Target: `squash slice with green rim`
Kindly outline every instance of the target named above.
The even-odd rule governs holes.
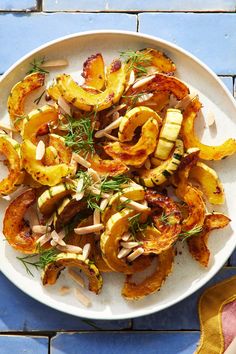
[[[0,181],[0,195],[7,195],[11,193],[19,187],[23,181],[25,173],[22,170],[21,166],[20,151],[20,147],[19,143],[5,134],[0,134],[0,152],[6,157],[7,161],[7,166],[9,171],[8,176]]]
[[[158,166],[153,169],[148,170],[143,168],[138,171],[139,177],[137,177],[137,181],[141,184],[147,187],[153,187],[156,185],[160,185],[166,182],[171,175],[176,171],[179,165],[184,152],[183,145],[182,141],[178,139],[176,142],[176,145],[172,155],[169,159],[163,162]]]
[[[103,282],[102,277],[99,271],[95,265],[88,259],[85,260],[82,255],[71,253],[59,253],[56,257],[54,261],[46,265],[42,275],[42,281],[43,285],[51,285],[55,284],[62,270],[66,267],[75,267],[81,270],[88,277],[89,283],[89,290],[97,294],[99,293],[102,287]]]
[[[123,196],[129,199],[136,201],[140,201],[144,200],[145,194],[144,188],[143,187],[138,185],[136,187],[135,185],[123,189],[122,192],[119,192],[113,195],[110,200],[107,206],[102,214],[102,221],[105,225],[106,224],[110,217],[116,213],[121,206],[120,197]],[[123,208],[125,208],[125,204]]]
[[[37,246],[36,242],[40,235],[38,234],[34,234],[28,224],[24,219],[24,217],[27,211],[36,201],[36,193],[34,189],[30,189],[24,192],[10,203],[6,210],[3,221],[3,233],[10,245],[18,251],[26,254],[30,254],[37,253]]]
[[[41,213],[45,215],[49,215],[53,213],[55,210],[58,204],[65,197],[70,194],[74,193],[76,187],[76,183],[72,183],[66,182],[65,183],[61,183],[52,187],[45,191],[39,196],[38,201],[38,207]]]
[[[149,108],[144,106],[140,106],[132,109],[128,111],[122,119],[120,123],[118,135],[121,142],[130,141],[133,139],[135,131],[137,127],[142,126],[146,123],[148,119],[152,118],[157,120],[156,121],[160,124],[162,120],[156,112]]]
[[[235,153],[236,151],[236,139],[231,138],[227,140],[222,144],[217,146],[212,146],[206,145],[200,142],[198,138],[195,134],[194,128],[194,124],[197,114],[200,110],[202,106],[197,96],[189,103],[189,104],[184,111],[183,116],[183,121],[181,131],[181,136],[183,140],[186,149],[194,147],[200,149],[199,157],[204,160],[220,160]]]
[[[202,162],[198,161],[196,165],[192,167],[190,171],[189,178],[197,182],[202,190],[204,194],[210,203],[215,205],[222,204],[223,204],[225,199],[224,196],[224,191],[223,186],[216,172],[211,168]]]
[[[91,111],[93,110],[100,111],[110,107],[114,104],[118,102],[124,90],[126,79],[126,75],[125,66],[121,64],[120,60],[114,60],[108,69],[107,80],[106,78],[107,84],[105,90],[102,92],[97,94],[93,93],[87,91],[81,87],[74,81],[70,75],[63,74],[57,76],[56,81],[56,86],[66,101],[70,103],[74,106],[85,111]]]
[[[24,106],[25,100],[28,95],[36,89],[43,86],[45,78],[45,74],[36,72],[26,76],[23,80],[15,84],[11,90],[10,94],[8,98],[8,110],[12,124],[19,132],[22,127],[23,121],[22,117],[25,115]]]
[[[43,185],[53,186],[61,182],[62,178],[68,175],[70,171],[69,167],[65,164],[60,164],[53,166],[44,166],[41,161],[36,160],[36,146],[29,140],[24,140],[21,145],[22,163],[23,166],[30,175],[37,181]]]
[[[92,55],[87,59],[83,65],[83,71],[82,76],[83,76],[85,80],[84,85],[95,89],[100,91],[104,89],[105,83],[105,68],[103,58],[101,54],[97,53],[98,54]]]
[[[128,274],[132,274],[136,272],[140,271],[146,268],[150,263],[150,258],[147,256],[141,256],[137,259],[132,262],[133,263],[128,263],[124,258],[120,259],[116,258],[119,252],[119,243],[121,240],[123,234],[128,231],[129,227],[129,218],[137,214],[137,212],[129,209],[123,209],[122,211],[113,215],[107,222],[105,232],[101,235],[100,244],[101,248],[103,257],[106,262],[110,268],[117,272]],[[141,215],[146,221],[147,213],[142,213]]]
[[[206,215],[203,226],[202,230],[199,233],[192,236],[187,239],[188,248],[190,253],[195,260],[199,262],[202,266],[207,267],[208,265],[209,260],[210,256],[210,252],[207,246],[207,243],[210,231],[214,230],[215,229],[223,228],[229,224],[230,220],[228,217],[223,214],[219,213],[213,213],[215,214],[210,214]]]
[[[169,248],[169,249],[163,252],[157,256],[157,264],[156,268],[152,274],[145,279],[140,283],[136,283],[132,280],[132,276],[128,275],[122,290],[122,296],[127,300],[139,300],[148,295],[152,294],[156,292],[160,289],[166,278],[171,272],[173,267],[174,256],[174,252],[173,248]]]
[[[135,145],[130,145],[118,142],[112,143],[104,147],[105,152],[114,159],[120,160],[127,165],[136,166],[134,167],[139,167],[143,164],[150,154],[154,151],[156,146],[159,129],[157,121],[153,118],[149,118],[142,128],[141,135],[138,141]]]
[[[27,139],[35,143],[38,141],[36,139],[38,131],[46,124],[49,123],[58,119],[58,112],[56,108],[52,106],[46,105],[38,109],[36,109],[30,112],[27,117],[23,121],[22,133],[21,133],[23,140]]]

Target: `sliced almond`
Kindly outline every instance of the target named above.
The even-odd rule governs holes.
[[[215,116],[213,112],[212,111],[208,111],[205,116],[204,119],[205,117],[205,126],[208,127],[212,126],[215,122]]]
[[[43,156],[44,158],[46,148],[45,145],[45,143],[41,140],[40,140],[37,145],[36,150],[36,160],[40,160],[38,161],[42,160]]]
[[[71,115],[71,108],[70,106],[62,96],[61,95],[58,99],[58,105],[66,114]]]
[[[134,248],[140,245],[140,243],[136,242],[132,242],[133,241],[129,242],[122,242],[120,243],[123,248],[130,249]]]
[[[101,193],[101,191],[97,188],[92,186],[89,188],[93,194],[98,195],[99,195],[103,198],[109,198],[110,196],[110,194],[106,193]]]
[[[134,70],[131,70],[129,78],[128,85],[129,86],[133,85],[135,81],[135,74]]]
[[[42,246],[46,243],[51,239],[51,235],[52,234],[48,233],[43,235],[35,242],[39,245]]]
[[[145,102],[146,101],[153,97],[153,93],[144,93],[144,94],[139,96],[137,100],[139,103]],[[156,105],[156,103],[153,104]]]
[[[92,306],[91,305],[91,300],[86,296],[78,289],[75,289],[75,295],[78,300],[86,307]]]
[[[55,240],[51,240],[50,243],[52,247],[56,247],[58,245],[56,241]]]
[[[109,201],[109,199],[107,198],[105,199],[103,199],[100,204],[100,210],[103,211],[104,211]]]
[[[108,138],[109,140],[118,141],[120,140],[116,137],[109,134],[105,132],[104,131],[103,136],[104,136]]]
[[[102,224],[98,224],[94,225],[84,227],[76,228],[75,227],[74,232],[79,235],[80,235],[92,233],[100,231],[104,228],[104,225]]]
[[[144,165],[147,170],[148,168],[148,171],[151,167],[151,163],[149,158],[147,158],[146,162],[145,160],[145,165]]]
[[[91,167],[91,164],[83,158],[83,157],[76,153],[72,153],[74,154],[72,155],[74,160],[84,167],[87,168]]]
[[[91,250],[91,245],[92,244],[88,243],[84,245],[83,249],[82,254],[85,260],[88,258]]]
[[[140,87],[151,81],[155,78],[155,75],[151,75],[149,76],[144,78],[136,81],[133,85],[132,88],[135,89]]]
[[[138,248],[130,254],[127,258],[128,261],[131,262],[135,260],[137,258],[144,253],[144,249],[140,247]]]
[[[101,220],[101,213],[99,209],[97,207],[94,211],[93,216],[93,222],[96,226],[96,224],[100,224]]]
[[[63,295],[61,296],[68,294],[71,290],[71,288],[66,286],[62,286],[59,290],[60,295]]]
[[[52,230],[51,236],[53,241],[57,244],[61,246],[65,246],[66,244],[62,239],[58,233],[54,230],[53,232]]]
[[[67,59],[56,59],[54,60],[48,60],[41,64],[40,66],[43,68],[57,67],[68,66],[69,64]]]
[[[117,106],[111,110],[106,114],[106,117],[112,116],[113,114],[126,107],[126,104],[121,104]]]
[[[101,179],[97,171],[93,170],[92,168],[88,168],[88,172],[87,170],[88,173],[92,178],[94,182],[101,182]]]
[[[119,118],[108,125],[108,126],[101,130],[96,132],[95,134],[95,138],[99,138],[103,137],[105,131],[107,133],[113,131],[111,130],[119,128],[119,126],[123,117],[119,117]]]
[[[117,120],[120,116],[119,112],[117,111],[113,113],[111,119],[112,117],[112,121],[113,121]]]
[[[69,252],[79,254],[83,253],[82,252],[82,248],[81,248],[78,246],[70,245],[62,246],[57,244],[56,248],[57,246],[57,250],[58,249],[64,252]]]
[[[84,288],[85,287],[85,283],[83,278],[74,270],[72,268],[68,268],[68,273],[71,278],[82,287]]]
[[[82,190],[84,185],[84,179],[82,178],[80,178],[77,183],[76,192],[75,196],[73,197],[78,201],[82,199],[84,195],[84,191]]]
[[[127,232],[123,234],[122,239],[122,240],[126,242],[127,241],[128,241],[131,236],[131,233]]]
[[[134,210],[141,211],[148,210],[149,208],[145,205],[141,204],[131,200],[128,199],[130,198],[124,197],[120,197],[120,201],[123,203],[125,203]]]
[[[119,259],[126,257],[129,253],[130,255],[130,253],[132,250],[133,249],[123,248],[122,248],[119,252],[117,256],[118,260]]]
[[[45,234],[46,232],[50,232],[51,230],[52,229],[48,226],[42,225],[34,225],[32,226],[32,230],[34,233]]]

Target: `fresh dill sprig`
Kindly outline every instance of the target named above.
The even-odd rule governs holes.
[[[129,71],[134,70],[136,71],[137,76],[140,76],[148,73],[147,72],[146,66],[152,65],[151,64],[151,57],[148,51],[143,52],[141,51],[126,50],[128,51],[124,51],[120,52],[120,56],[128,65],[128,69]]]
[[[165,212],[162,212],[161,216],[159,217],[159,221],[164,224],[167,225],[171,226],[172,225],[176,223],[176,220],[173,220],[174,213],[172,212],[167,215]]]
[[[195,236],[202,232],[203,228],[202,226],[194,226],[193,228],[187,231],[183,232],[179,234],[179,237],[181,237],[181,241],[183,242],[187,239],[193,236]]]
[[[84,191],[85,190],[93,184],[93,182],[92,178],[87,172],[81,170],[77,171],[77,172],[75,176],[75,178],[82,179],[83,181],[83,186],[81,191]]]
[[[101,193],[108,193],[112,191],[113,191],[117,192],[122,190],[122,186],[126,184],[130,181],[130,178],[124,175],[119,175],[108,179],[108,177],[106,177],[102,180],[101,187]]]
[[[25,119],[28,119],[28,115],[23,114],[21,115],[15,115],[16,117],[16,119],[14,119],[13,124],[15,125],[21,121]]]
[[[40,102],[42,98],[46,91],[44,90],[39,97],[36,98],[33,102],[38,105]]]
[[[84,117],[80,119],[75,119],[72,117],[68,115],[66,115],[67,123],[65,126],[68,130],[68,134],[64,137],[66,145],[71,148],[76,152],[78,153],[82,153],[85,158],[89,154],[93,154],[95,150],[94,147],[93,134],[94,128],[93,130],[92,124],[91,117]]]
[[[116,209],[118,212],[122,210],[124,208],[129,208],[129,207],[128,203],[132,200],[128,198],[128,199],[121,203],[117,205]]]
[[[41,58],[39,59],[34,59],[33,62],[30,63],[31,69],[25,74],[29,74],[37,72],[41,73],[48,74],[49,72],[41,67],[44,62],[45,62],[45,58]]]
[[[122,95],[122,98],[124,98],[128,100],[129,101],[130,109],[134,107],[139,101],[139,98],[143,96],[145,94],[142,92],[140,93],[139,93],[132,95]]]
[[[26,270],[29,275],[34,276],[29,266],[32,266],[36,268],[36,270],[44,269],[48,263],[54,262],[58,253],[57,252],[54,248],[51,249],[43,251],[39,254],[39,258],[35,260],[35,257],[38,257],[38,255],[29,255],[22,257],[15,257],[22,263]]]
[[[148,219],[146,223],[141,223],[140,220],[141,213],[139,213],[133,216],[128,218],[129,228],[130,233],[134,236],[139,232],[142,233],[148,226],[152,224],[152,222],[150,218]]]

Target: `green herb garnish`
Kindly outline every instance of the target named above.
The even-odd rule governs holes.
[[[28,119],[28,115],[23,114],[21,115],[15,115],[16,117],[16,119],[14,119],[13,124],[15,125],[19,122],[25,119]]]
[[[190,230],[179,234],[179,237],[183,238],[180,240],[183,242],[187,239],[193,236],[195,236],[202,232],[203,229],[202,226],[196,226],[194,227]]]
[[[130,233],[134,236],[139,232],[142,233],[148,226],[152,224],[152,222],[150,218],[149,217],[146,223],[140,223],[140,219],[141,213],[139,213],[133,216],[128,218],[129,228]]]
[[[44,62],[45,62],[45,58],[40,58],[42,59],[34,59],[32,63],[30,63],[31,69],[25,74],[29,74],[37,72],[41,73],[48,74],[49,72],[41,67]]]
[[[148,73],[147,72],[146,66],[150,66],[151,64],[151,56],[148,51],[142,52],[143,51],[138,51],[126,50],[128,51],[124,51],[120,52],[120,56],[128,65],[128,70],[135,70],[137,76],[140,76]]]
[[[38,105],[40,102],[42,98],[46,91],[44,90],[39,97],[34,100],[33,102]]]

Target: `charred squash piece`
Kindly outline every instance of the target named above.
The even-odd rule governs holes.
[[[114,176],[121,174],[123,174],[128,171],[128,168],[124,163],[117,159],[118,160],[105,160],[101,159],[96,153],[91,156],[88,156],[88,160],[91,164],[91,168],[97,172],[102,176],[107,176],[105,175]]]
[[[102,55],[99,53],[96,54],[91,56],[87,59],[83,65],[83,71],[82,76],[84,77],[85,81],[84,85],[88,86],[100,91],[104,89],[105,83],[105,78],[104,63]]]
[[[59,276],[61,271],[66,267],[70,266],[71,267],[76,267],[83,271],[87,275],[89,282],[89,290],[97,294],[99,293],[102,287],[103,282],[102,277],[99,271],[95,265],[90,261],[88,259],[84,260],[83,256],[71,253],[60,253],[53,262],[47,264],[44,270],[42,275],[42,279],[43,285],[51,285],[55,284]]]
[[[143,125],[141,135],[138,142],[134,145],[130,145],[117,142],[109,144],[104,147],[105,152],[114,159],[119,159],[124,163],[131,166],[140,167],[144,163],[147,158],[155,149],[159,130],[157,121],[153,118],[149,118],[145,124]]]
[[[150,258],[147,256],[141,256],[128,265],[127,261],[124,258],[120,259],[116,258],[119,252],[119,242],[123,234],[128,230],[129,226],[129,218],[138,213],[129,209],[123,209],[122,211],[113,215],[108,221],[105,231],[101,236],[100,244],[102,252],[103,257],[109,267],[115,271],[127,274],[132,274],[136,272],[140,271],[146,268],[150,263]]]
[[[160,194],[153,190],[148,190],[145,194],[145,198],[151,208],[152,212],[152,218],[154,222],[155,227],[149,227],[138,235],[138,239],[142,242],[142,246],[145,250],[144,254],[154,253],[159,254],[168,249],[176,242],[181,231],[181,214],[179,209],[176,203],[170,198],[166,196]]]
[[[229,224],[230,220],[228,217],[220,213],[216,213],[212,214],[206,215],[203,227],[201,232],[200,233],[188,238],[187,241],[189,251],[194,259],[199,262],[199,263],[205,267],[207,267],[209,262],[210,252],[207,246],[207,243],[210,231],[217,229],[226,227]]]
[[[96,94],[87,91],[81,87],[74,81],[70,75],[64,74],[57,76],[56,82],[57,80],[56,86],[66,101],[70,103],[74,106],[85,111],[91,111],[93,110],[100,111],[110,107],[114,104],[118,102],[124,90],[125,85],[126,75],[125,67],[121,64],[120,60],[115,60],[108,69],[107,80],[107,85],[105,90],[101,93]]]
[[[146,67],[149,66],[153,66],[156,68],[156,72],[164,73],[169,75],[174,73],[176,69],[176,67],[172,60],[162,52],[159,51],[154,49],[148,48],[144,49],[139,52],[144,55],[144,58],[146,58],[146,64],[142,62],[142,66]]]
[[[65,143],[65,139],[63,137],[56,134],[50,134],[49,137],[49,146],[51,146],[55,148],[58,154],[59,159],[61,163],[69,164],[71,160],[72,154],[72,150],[68,147],[67,147]]]
[[[8,110],[10,117],[12,123],[17,130],[20,131],[22,127],[23,121],[24,120],[20,118],[25,115],[24,107],[24,103],[27,96],[36,89],[43,86],[45,78],[45,74],[36,72],[26,76],[23,80],[14,85],[10,93],[8,100]]]
[[[161,287],[167,277],[171,272],[173,267],[174,255],[173,247],[168,249],[157,256],[157,266],[153,273],[140,283],[136,284],[132,279],[132,275],[127,275],[125,283],[122,292],[123,297],[127,300],[139,300],[146,296],[154,293],[158,291]]]
[[[161,91],[156,93],[154,92],[152,97],[151,97],[146,100],[142,101],[142,97],[141,95],[141,99],[136,100],[134,95],[133,102],[133,106],[137,107],[146,105],[145,106],[153,110],[158,113],[169,103],[170,95],[168,92],[164,91]],[[125,97],[122,101],[122,102],[127,99]]]
[[[194,131],[194,123],[198,113],[202,106],[198,98],[199,97],[195,97],[189,104],[186,108],[183,115],[183,121],[181,131],[181,135],[185,145],[186,149],[194,147],[200,149],[199,158],[206,160],[220,160],[235,153],[236,151],[236,139],[231,138],[227,140],[222,144],[217,146],[209,146],[204,144],[200,142]]]
[[[30,206],[31,207],[36,201],[36,194],[34,189],[29,189],[23,193],[11,202],[7,208],[4,216],[3,225],[3,233],[10,245],[18,251],[26,254],[30,254],[37,253],[36,242],[40,235],[32,233],[31,229],[27,222],[24,220],[24,216]]]
[[[48,105],[46,105],[38,109],[34,110],[30,112],[26,118],[23,121],[22,137],[23,139],[27,139],[33,142],[34,143],[36,143],[36,139],[38,131],[46,124],[57,120],[58,118],[58,114],[57,110],[53,107]]]
[[[68,175],[70,171],[68,166],[65,164],[61,164],[53,166],[44,166],[41,161],[36,160],[36,146],[29,140],[24,140],[21,146],[22,162],[23,166],[26,170],[35,180],[39,182],[43,185],[53,186],[61,182],[62,178]]]
[[[7,161],[7,165],[9,172],[8,176],[0,181],[0,195],[7,195],[11,193],[19,187],[23,181],[25,175],[21,168],[20,151],[20,146],[18,142],[8,136],[4,134],[0,134],[0,152],[6,157]]]

